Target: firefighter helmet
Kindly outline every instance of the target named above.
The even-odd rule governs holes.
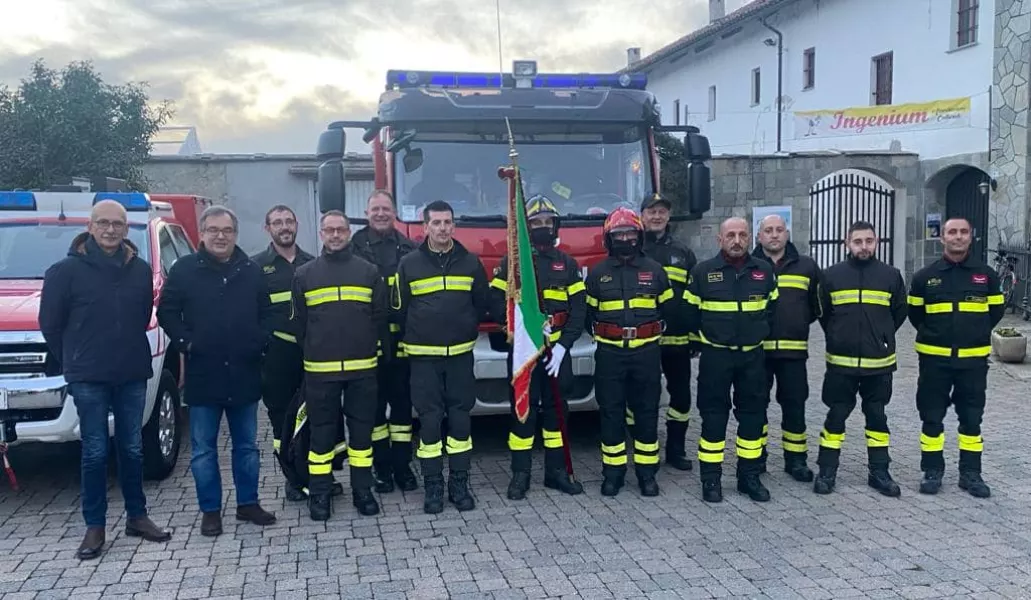
[[[621,231],[628,231],[632,230],[638,232],[639,237],[643,234],[644,228],[641,219],[635,211],[626,207],[620,206],[611,212],[606,219],[603,226],[603,239],[606,249],[611,248],[611,244],[612,234]]]
[[[549,216],[553,218],[554,224],[553,230],[557,232],[559,225],[559,211],[552,201],[546,196],[542,194],[536,194],[527,200],[525,205],[526,209],[526,217],[528,221],[536,217],[542,217]]]

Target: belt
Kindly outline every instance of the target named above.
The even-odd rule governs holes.
[[[613,340],[631,340],[639,338],[648,338],[658,336],[662,333],[664,327],[662,322],[658,321],[653,321],[633,327],[626,327],[604,322],[599,322],[594,325],[594,333],[601,337]]]
[[[553,329],[559,328],[564,326],[568,322],[569,318],[569,313],[566,311],[562,311],[551,314],[550,321]]]

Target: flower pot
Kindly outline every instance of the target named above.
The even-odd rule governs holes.
[[[1021,334],[1004,336],[993,330],[992,335],[992,348],[1000,361],[1008,363],[1022,363],[1025,359],[1027,351],[1027,338]]]

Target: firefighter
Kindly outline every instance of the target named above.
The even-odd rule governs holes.
[[[896,369],[896,332],[907,316],[905,283],[899,270],[878,260],[875,255],[879,241],[873,224],[858,220],[849,227],[846,238],[848,258],[826,269],[821,282],[821,323],[826,335],[826,371],[822,389],[822,400],[829,410],[821,433],[818,460],[819,472],[814,483],[814,493],[829,494],[834,489],[846,422],[855,407],[857,392],[862,400],[861,406],[864,416],[869,468],[868,485],[885,496],[898,497],[901,489],[889,474],[889,450],[890,434],[885,409],[891,398],[893,373]]]
[[[568,412],[567,396],[570,392],[573,378],[569,350],[582,333],[585,314],[585,287],[576,260],[556,247],[560,222],[558,210],[547,196],[537,195],[526,201],[526,214],[533,251],[535,271],[542,309],[549,317],[550,328],[548,338],[551,350],[547,360],[538,361],[531,378],[529,414],[524,424],[516,419],[514,402],[508,443],[512,456],[512,475],[507,493],[508,499],[523,500],[530,485],[531,455],[539,416],[545,453],[545,486],[572,495],[583,493],[582,484],[567,477],[565,470],[565,456],[556,403],[560,401],[563,420]],[[505,326],[508,259],[504,256],[491,283],[494,310],[492,314]],[[551,377],[558,378],[559,398],[554,398]],[[508,359],[511,376],[512,355],[510,351]]]
[[[372,490],[372,432],[377,403],[377,349],[379,344],[388,342],[387,315],[387,288],[375,266],[354,254],[349,244],[351,226],[342,211],[330,210],[320,218],[320,234],[324,249],[318,258],[297,270],[293,286],[293,303],[296,314],[298,338],[304,353],[304,393],[310,429],[310,447],[308,452],[309,490],[309,509],[311,520],[322,521],[329,519],[332,511],[330,488],[332,484],[331,464],[339,435],[337,420],[344,394],[343,407],[348,437],[347,456],[349,462],[353,504],[361,515],[372,516],[380,511]]]
[[[672,320],[673,292],[663,266],[642,254],[644,229],[639,217],[632,209],[620,207],[611,212],[603,224],[603,240],[609,256],[591,269],[586,281],[587,324],[596,341],[594,386],[600,412],[601,444],[603,471],[602,496],[616,496],[624,485],[627,465],[625,414],[629,408],[635,418],[629,429],[634,442],[634,464],[641,494],[648,497],[657,496],[660,491],[656,479],[659,461],[659,446],[657,432],[658,410],[661,393],[661,354],[659,342],[666,322]]]
[[[389,346],[381,349],[383,353],[391,352],[393,360],[378,369],[379,399],[373,435],[375,488],[378,493],[391,493],[397,487],[404,491],[414,491],[419,485],[410,465],[412,458],[412,413],[408,361],[398,349],[400,327],[395,323],[390,323],[391,337]],[[387,190],[375,190],[369,197],[365,213],[370,224],[353,235],[351,245],[355,253],[376,265],[389,287],[402,257],[418,247],[395,228],[396,216],[393,197]],[[386,416],[389,406],[389,424]]]
[[[454,212],[446,201],[432,201],[423,210],[423,221],[427,236],[418,249],[401,259],[392,290],[392,307],[401,331],[402,346],[410,361],[412,402],[420,420],[419,444],[417,452],[424,479],[424,512],[435,515],[443,510],[443,454],[445,447],[441,422],[447,417],[446,449],[449,460],[448,498],[461,512],[476,508],[468,483],[472,446],[470,412],[475,403],[475,385],[473,349],[478,339],[478,324],[489,320],[489,287],[483,265],[478,258],[452,237],[454,229]]]
[[[666,462],[677,470],[691,471],[693,465],[686,455],[685,446],[691,406],[691,360],[694,354],[683,317],[686,312],[682,304],[689,274],[698,261],[692,251],[671,236],[669,225],[672,203],[660,194],[653,194],[642,203],[642,219],[645,229],[644,254],[661,264],[665,270],[674,293],[674,302],[678,307],[674,312],[677,318],[669,322],[660,340],[662,368],[670,400],[666,415],[667,440],[666,445]]]
[[[924,473],[920,493],[935,494],[941,489],[944,466],[944,432],[943,421],[949,405],[953,404],[958,418],[959,472],[959,487],[977,498],[990,497],[990,489],[981,476],[981,456],[983,445],[981,425],[985,404],[988,365],[987,358],[991,352],[991,332],[1003,317],[1005,305],[997,272],[970,253],[972,230],[968,220],[961,218],[947,219],[942,229],[943,257],[914,275],[908,300],[908,317],[917,332],[915,349],[919,357],[919,373],[916,398],[922,424],[921,441],[921,469]]]
[[[721,479],[727,426],[732,403],[738,423],[736,444],[737,464],[737,490],[755,501],[764,502],[770,500],[770,494],[760,480],[761,435],[766,401],[766,380],[763,342],[768,338],[779,295],[775,274],[771,265],[750,255],[747,250],[751,238],[748,223],[742,218],[730,218],[721,224],[717,240],[721,249],[716,256],[700,263],[692,271],[685,297],[688,304],[688,329],[697,335],[701,349],[698,371],[698,409],[702,420],[698,451],[703,497],[706,502],[721,502],[723,497]]]
[[[776,399],[781,408],[782,447],[784,455],[784,471],[797,481],[811,483],[814,474],[807,465],[807,444],[805,407],[809,394],[807,374],[808,342],[810,327],[820,314],[819,287],[820,269],[811,258],[801,255],[790,240],[790,233],[783,218],[778,215],[769,215],[759,222],[758,243],[753,253],[754,258],[765,260],[773,266],[777,279],[779,296],[769,338],[764,341],[767,380],[766,409],[763,413],[761,472],[765,472],[768,431],[768,408],[773,386],[776,380]]]

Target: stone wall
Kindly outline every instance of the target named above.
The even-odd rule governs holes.
[[[991,147],[992,159],[989,173],[998,180],[998,188],[993,194],[989,209],[989,248],[1000,243],[1022,246],[1027,240],[1028,224],[1028,179],[1031,174],[1029,143],[1029,83],[1031,79],[1031,0],[995,0],[995,43],[991,119]]]

